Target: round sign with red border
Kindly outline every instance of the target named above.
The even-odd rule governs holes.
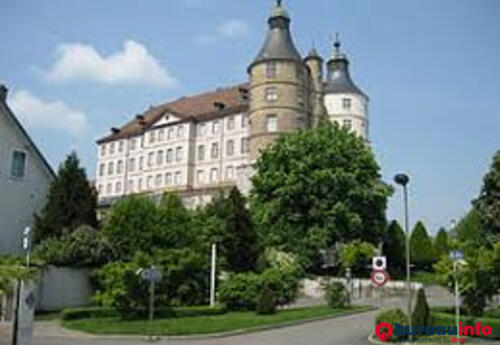
[[[372,271],[371,278],[372,282],[378,286],[383,286],[390,278],[387,272],[385,271],[374,271],[373,273]]]

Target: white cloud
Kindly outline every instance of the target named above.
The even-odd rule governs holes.
[[[249,32],[249,28],[246,22],[238,19],[232,19],[234,20],[229,20],[222,24],[218,27],[217,31],[221,36],[229,38],[234,38],[247,36]]]
[[[158,85],[165,86],[175,86],[177,82],[166,70],[157,59],[150,55],[145,46],[133,40],[126,40],[122,50],[107,56],[102,56],[93,46],[78,43],[70,44],[65,44],[58,47],[58,59],[47,73],[48,80],[61,82],[75,80],[85,80],[108,84],[129,83]]]
[[[29,127],[62,131],[75,135],[81,134],[88,126],[86,115],[83,111],[74,109],[59,101],[45,101],[37,97],[27,90],[20,90],[15,92],[9,97],[8,102],[10,106],[18,118],[20,118],[21,122]]]
[[[248,25],[245,21],[238,19],[231,19],[220,24],[216,29],[214,33],[207,33],[201,34],[196,36],[194,42],[201,44],[212,44],[222,39],[233,39],[240,38],[244,37],[248,35],[250,30]]]

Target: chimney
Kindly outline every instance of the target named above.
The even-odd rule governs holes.
[[[0,100],[4,102],[6,101],[8,92],[8,88],[3,84],[0,84]]]
[[[120,129],[116,128],[117,127],[112,127],[111,130],[112,134],[116,134],[120,132]]]

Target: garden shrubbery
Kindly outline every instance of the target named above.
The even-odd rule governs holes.
[[[325,288],[325,299],[328,305],[333,308],[343,308],[349,304],[349,297],[348,292],[343,283],[339,282],[333,282],[327,284]]]
[[[391,326],[397,323],[398,324],[404,327],[408,326],[408,320],[405,314],[399,309],[391,309],[389,310],[383,311],[378,314],[375,319],[375,326],[382,322],[389,323]],[[400,336],[394,333],[388,340],[393,342],[396,341],[400,341],[405,339],[405,336]]]
[[[424,289],[419,289],[417,296],[417,300],[412,315],[412,321],[413,325],[419,326],[423,326],[423,327],[427,326],[430,315],[430,309],[427,302],[425,293]]]

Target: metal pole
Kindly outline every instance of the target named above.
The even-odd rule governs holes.
[[[153,327],[154,309],[155,289],[155,279],[151,279],[150,286],[150,299],[149,318],[149,338],[150,340],[154,340],[153,335]]]
[[[216,243],[212,244],[212,251],[211,270],[211,274],[210,293],[210,305],[211,307],[215,306],[215,287],[216,267]]]
[[[453,266],[455,281],[455,316],[457,328],[457,336],[460,335],[459,332],[460,309],[460,303],[459,298],[460,300],[457,272],[457,261],[454,261]]]
[[[411,274],[410,269],[410,238],[409,221],[408,198],[408,194],[407,187],[406,183],[403,187],[404,196],[405,214],[405,220],[406,242],[406,277],[408,300],[407,310],[410,330],[411,334],[412,320],[412,314],[411,312],[412,304],[411,283],[410,278]],[[412,339],[412,335],[410,334],[409,338]]]

